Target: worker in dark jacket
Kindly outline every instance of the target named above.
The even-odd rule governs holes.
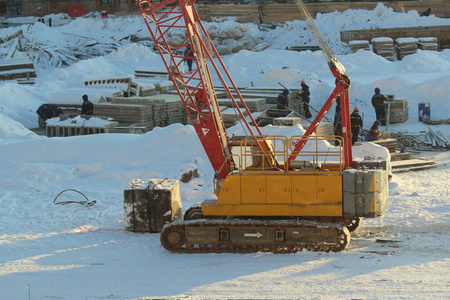
[[[55,105],[49,104],[43,104],[37,109],[37,113],[44,121],[55,117],[58,117],[65,112],[59,107]]]
[[[379,121],[375,121],[370,130],[368,136],[368,141],[374,141],[380,139],[381,135],[381,133],[379,129],[381,124],[380,123]]]
[[[191,45],[188,45],[185,50],[184,55],[185,56],[184,60],[187,64],[188,66],[188,70],[191,71],[192,71],[192,67],[194,58],[194,51],[193,53]]]
[[[423,16],[428,17],[429,16],[431,12],[431,8],[429,8],[420,15]]]
[[[384,126],[386,125],[385,114],[384,102],[388,100],[387,99],[384,95],[380,94],[380,90],[377,86],[377,88],[375,88],[375,94],[372,98],[372,104],[375,109],[376,116],[376,120],[380,121],[380,125]]]
[[[94,107],[92,102],[88,100],[88,96],[86,94],[82,96],[83,102],[81,110],[81,114],[84,115],[93,115],[93,113]]]
[[[288,89],[284,89],[282,93],[278,95],[277,102],[277,108],[279,109],[283,109],[288,107],[288,99],[289,91]]]
[[[302,94],[303,108],[305,113],[305,117],[307,118],[311,118],[312,116],[309,109],[310,97],[310,92],[308,84],[307,86],[304,80],[301,83],[302,91],[301,96]]]
[[[359,109],[356,107],[351,115],[351,123],[352,141],[352,145],[354,145],[358,139],[360,128],[363,129],[363,122],[361,117],[359,114]]]

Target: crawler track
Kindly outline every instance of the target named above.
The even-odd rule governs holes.
[[[164,228],[161,234],[161,243],[168,251],[183,253],[245,253],[260,252],[293,253],[304,249],[314,251],[338,252],[344,250],[350,241],[350,235],[348,229],[340,224],[322,223],[300,220],[255,220],[251,219],[213,220],[201,219],[171,223]]]

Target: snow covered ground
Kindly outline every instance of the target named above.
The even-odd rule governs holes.
[[[62,138],[48,138],[36,135],[28,129],[37,127],[36,109],[55,93],[82,88],[82,80],[133,75],[137,66],[163,67],[160,57],[145,46],[125,41],[116,51],[66,67],[54,67],[38,64],[36,84],[32,86],[19,85],[14,81],[0,82],[0,229],[0,299],[128,299],[150,297],[160,298],[297,299],[448,299],[450,292],[450,241],[449,152],[423,154],[436,156],[437,168],[415,172],[394,174],[390,182],[390,202],[384,217],[363,220],[362,226],[354,233],[347,251],[339,253],[318,253],[306,252],[284,255],[266,253],[246,254],[206,254],[183,255],[167,252],[160,244],[158,234],[137,234],[123,231],[123,191],[133,178],[179,178],[182,168],[194,164],[199,168],[200,177],[180,186],[183,209],[212,196],[212,169],[192,127],[176,124],[140,135],[108,134]],[[414,133],[429,130],[418,119],[418,103],[430,102],[432,120],[449,119],[450,50],[439,52],[421,51],[400,61],[390,62],[370,52],[362,51],[350,55],[338,40],[338,29],[360,29],[372,27],[400,27],[450,24],[450,20],[432,17],[422,18],[415,13],[395,13],[380,5],[373,11],[352,10],[319,15],[316,21],[351,78],[350,99],[352,108],[357,106],[364,115],[365,126],[370,127],[376,117],[370,103],[375,86],[385,93],[408,99],[410,120],[403,124],[390,125],[392,130]],[[270,32],[256,32],[254,36],[272,44],[268,49],[259,52],[243,51],[223,58],[237,85],[277,86],[277,81],[296,89],[302,79],[310,85],[314,107],[320,108],[333,88],[334,81],[321,52],[289,52],[281,49],[300,44],[308,39],[299,37],[298,28],[306,26],[297,20]],[[106,20],[95,18],[78,19],[59,27],[46,27],[39,23],[26,27],[30,39],[43,39],[50,45],[61,49],[76,42],[77,37],[59,34],[63,31],[84,34],[93,28],[100,33],[147,30],[139,17],[111,17]],[[54,205],[54,198],[64,189],[76,189],[97,203],[90,208],[78,204]],[[65,192],[59,200],[84,201],[84,197],[76,192]],[[450,125],[430,126],[450,137]],[[302,132],[302,128],[267,128],[273,130]],[[1,29],[0,36],[8,35],[10,29]],[[214,24],[218,27],[231,25],[225,22]]]

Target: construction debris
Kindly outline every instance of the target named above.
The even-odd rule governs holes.
[[[44,67],[60,67],[64,65],[71,65],[79,61],[89,59],[93,57],[103,56],[116,50],[122,45],[124,40],[126,40],[150,46],[149,37],[142,37],[137,34],[127,34],[119,33],[109,36],[101,35],[90,32],[89,36],[70,33],[62,33],[64,34],[78,37],[80,39],[73,39],[74,42],[66,45],[66,47],[60,47],[56,44],[41,42],[38,38],[29,37],[29,33],[32,33],[33,29],[31,23],[25,31],[21,29],[16,31],[9,35],[0,39],[0,59],[10,59],[16,57],[29,57],[34,63]]]
[[[450,141],[449,137],[445,136],[441,131],[437,131],[433,130],[429,125],[428,128],[429,131],[421,134],[410,134],[399,132],[390,133],[394,138],[398,140],[398,146],[400,149],[405,148],[410,149],[416,151],[448,151],[450,148]]]

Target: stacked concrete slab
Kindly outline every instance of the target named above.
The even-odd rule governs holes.
[[[370,45],[369,41],[365,40],[353,40],[355,41],[350,41],[349,44],[352,54],[353,53],[357,52],[359,50],[366,50],[370,51]]]
[[[143,104],[131,104],[115,103],[107,102],[95,105],[95,115],[99,116],[112,118],[119,123],[120,126],[140,126],[145,127],[145,130],[150,130],[154,128],[153,111],[152,106],[147,105]]]
[[[418,43],[418,48],[422,50],[425,50],[438,51],[438,39],[435,37],[423,37],[417,39]]]
[[[402,60],[405,56],[416,53],[417,51],[417,39],[413,38],[399,38],[395,40],[395,45],[397,52],[397,56],[398,60]]]
[[[334,130],[333,123],[331,122],[321,122],[315,130],[316,131],[314,131],[317,136],[329,136],[334,135]],[[306,131],[308,129],[309,125],[303,125],[303,127]]]
[[[227,108],[221,112],[223,121],[225,125],[226,128],[228,128],[235,125],[237,121],[241,120],[242,119],[238,112],[233,108]],[[245,118],[246,116],[247,118],[248,114],[243,108],[240,108],[241,111]]]
[[[386,117],[388,114],[388,107],[390,106],[389,117],[389,123],[393,124],[396,123],[403,123],[407,121],[409,116],[409,111],[408,104],[406,99],[395,99],[394,95],[387,95],[388,100],[390,100],[390,105],[387,103],[383,104],[385,105]]]
[[[376,38],[373,38],[371,41],[373,48],[374,53],[383,57],[391,61],[395,60],[394,59],[394,48],[393,39],[388,37],[380,37]]]
[[[265,98],[245,98],[244,100],[251,113],[256,112],[260,112],[264,111],[267,107]],[[227,99],[218,99],[219,105],[221,106],[225,106],[229,108],[233,107],[231,100]],[[243,105],[237,100],[239,107],[243,108]]]

